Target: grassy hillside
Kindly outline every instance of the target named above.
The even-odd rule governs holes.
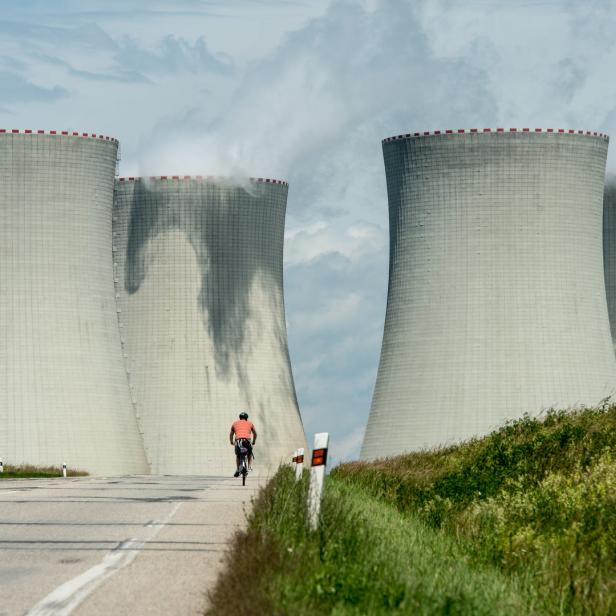
[[[337,468],[334,473],[336,477],[366,491],[381,502],[387,502],[456,538],[476,563],[492,564],[507,572],[533,576],[535,587],[545,592],[548,605],[544,609],[552,613],[616,614],[616,412],[616,405],[599,409],[589,409],[574,413],[552,412],[542,421],[527,418],[510,424],[485,438],[474,440],[457,447],[402,456],[373,463],[351,463]]]
[[[49,478],[62,477],[62,468],[58,467],[41,467],[30,465],[13,466],[9,465],[4,465],[4,472],[0,474],[0,480],[14,478]],[[86,476],[88,473],[79,470],[67,469],[67,476]]]
[[[210,597],[209,615],[242,614],[491,614],[616,615],[616,405],[573,413],[551,412],[542,421],[524,418],[486,437],[442,450],[422,452],[369,463],[351,463],[336,467],[326,482],[320,531],[307,532],[305,520],[306,473],[302,482],[296,484],[289,469],[282,469],[260,494],[251,513],[247,531],[239,533],[227,558],[226,568]]]
[[[521,584],[490,567],[474,567],[453,539],[417,520],[403,515],[387,504],[370,498],[341,479],[328,479],[323,505],[321,529],[315,533],[307,530],[304,504],[307,490],[307,472],[302,482],[296,483],[290,469],[284,467],[257,497],[246,531],[238,533],[227,557],[225,569],[210,597],[209,616],[246,615],[254,614],[311,616],[318,614],[386,616],[392,614],[432,615],[439,614],[479,616],[532,614],[534,598]]]

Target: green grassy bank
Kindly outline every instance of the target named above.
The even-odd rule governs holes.
[[[320,529],[312,534],[305,527],[306,476],[296,484],[289,469],[282,469],[260,493],[249,518],[247,531],[238,533],[226,560],[226,567],[210,595],[209,614],[413,614],[576,614],[616,615],[616,405],[572,413],[551,412],[542,421],[526,418],[508,425],[485,438],[473,440],[456,447],[401,456],[372,463],[352,463],[338,466],[327,480]]]
[[[504,572],[528,577],[543,598],[541,614],[616,614],[616,405],[572,413],[552,412],[542,421],[527,418],[513,423],[486,437],[443,450],[412,454],[372,463],[355,463],[343,465],[334,471],[336,478],[365,491],[380,502],[389,503],[405,514],[410,514],[454,538],[475,563],[495,566]]]
[[[4,471],[0,475],[0,480],[4,479],[19,478],[51,478],[62,477],[62,468],[58,467],[41,467],[30,465],[13,466],[9,465],[4,465]],[[77,470],[67,469],[67,476],[85,476],[89,474],[85,472]]]
[[[246,531],[238,533],[227,557],[225,569],[210,597],[209,615],[245,614],[296,615],[333,614],[337,615],[356,614],[383,615],[396,614],[517,615],[533,613],[534,598],[519,582],[502,574],[490,566],[471,566],[468,558],[453,539],[412,517],[403,515],[392,506],[373,498],[342,479],[331,478],[327,481],[320,531],[307,531],[305,513],[307,473],[302,482],[296,483],[289,468],[280,471],[257,498]]]

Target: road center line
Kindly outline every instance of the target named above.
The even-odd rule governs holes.
[[[144,539],[131,539],[123,542],[116,548],[105,556],[101,563],[92,567],[81,574],[58,587],[27,612],[25,616],[67,616],[90,594],[107,579],[132,562],[146,543],[154,538],[160,531],[173,517],[182,503],[178,502],[162,521],[151,523],[152,532]]]

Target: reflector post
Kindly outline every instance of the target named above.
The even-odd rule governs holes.
[[[316,530],[319,523],[322,494],[324,483],[325,471],[329,438],[329,433],[317,433],[314,437],[314,443],[313,448],[308,500],[308,519],[311,530]]]
[[[296,458],[295,477],[296,481],[300,480],[302,476],[303,470],[304,452],[304,448],[299,448],[296,452]]]

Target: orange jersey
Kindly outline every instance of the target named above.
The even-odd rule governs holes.
[[[251,434],[254,427],[253,423],[251,421],[238,419],[232,425],[232,431],[234,432],[236,439],[244,438],[249,439],[251,438]]]

